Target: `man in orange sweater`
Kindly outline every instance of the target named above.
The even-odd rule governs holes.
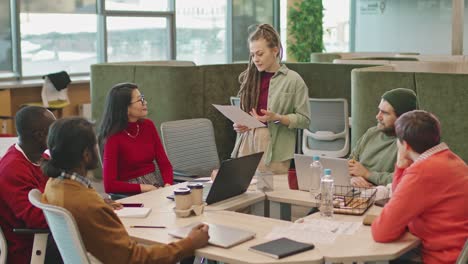
[[[396,131],[398,150],[398,154],[392,186],[393,192],[392,197],[379,216],[372,224],[372,234],[376,242],[390,242],[398,239],[408,230],[422,241],[421,253],[422,261],[427,264],[438,263],[454,263],[468,237],[468,212],[467,208],[468,200],[468,167],[465,162],[451,151],[445,143],[440,143],[440,124],[436,117],[426,111],[411,111],[399,117],[396,123]]]

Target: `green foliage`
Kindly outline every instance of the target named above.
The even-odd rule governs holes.
[[[323,41],[323,9],[322,0],[303,0],[289,9],[288,16],[289,33],[293,39],[290,41],[288,38],[288,48],[293,56],[299,62],[310,62],[310,54],[313,52],[321,52],[324,50]]]

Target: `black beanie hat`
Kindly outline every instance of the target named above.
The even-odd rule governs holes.
[[[399,116],[409,111],[416,110],[417,108],[417,100],[415,92],[412,90],[404,88],[397,88],[386,92],[382,95],[382,99],[388,102],[393,107],[395,112],[397,116]]]

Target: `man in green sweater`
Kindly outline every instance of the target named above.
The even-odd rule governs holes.
[[[369,128],[356,144],[350,155],[348,164],[350,174],[352,175],[351,184],[357,187],[370,187],[374,185],[386,185],[392,182],[393,176],[393,172],[397,155],[397,149],[395,133],[395,121],[401,115],[409,111],[417,109],[417,100],[415,92],[413,90],[402,88],[398,88],[385,92],[382,96],[381,101],[378,107],[379,110],[376,116],[377,122],[377,126]]]

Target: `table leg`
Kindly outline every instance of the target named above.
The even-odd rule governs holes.
[[[282,203],[274,202],[270,201],[270,218],[272,218],[284,220],[291,221],[291,205],[286,203]]]

